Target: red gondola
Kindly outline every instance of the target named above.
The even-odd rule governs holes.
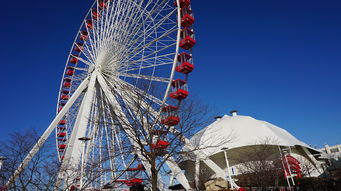
[[[178,60],[179,64],[180,65],[176,66],[176,71],[184,74],[187,74],[193,71],[194,67],[194,65],[192,63],[192,57],[191,55],[184,52],[178,55]]]
[[[67,95],[62,94],[60,99],[64,100],[68,100],[69,98],[69,96]]]
[[[65,137],[66,136],[66,132],[61,132],[56,135],[59,137]]]
[[[86,41],[88,38],[88,32],[86,31],[81,31],[80,34],[80,40]]]
[[[116,180],[113,182],[123,183],[127,185],[127,186],[131,186],[135,184],[142,184],[143,182],[143,180],[139,178],[134,178],[130,180],[120,179]]]
[[[174,106],[168,105],[170,106],[164,106],[166,107],[162,108],[162,116],[161,123],[168,126],[174,126],[178,124],[180,120],[178,116],[177,117],[176,112],[178,108]]]
[[[128,168],[127,171],[140,171],[145,170],[144,166],[142,164],[138,164],[137,168]]]
[[[67,67],[66,74],[70,76],[74,75],[75,71],[74,67],[69,67],[71,66]]]
[[[166,141],[160,140],[155,144],[151,144],[151,148],[154,149],[166,149],[169,145],[170,143]]]
[[[99,1],[98,5],[100,9],[104,9],[107,8],[107,5],[105,1],[101,0],[102,1]]]
[[[193,48],[196,43],[196,41],[194,39],[194,34],[193,30],[192,30],[188,28],[183,28],[181,32],[181,36],[182,40],[180,42],[180,47],[184,49],[188,50],[192,48]]]
[[[184,27],[188,27],[192,26],[195,20],[192,14],[192,10],[188,7],[185,7],[181,9],[181,26]]]
[[[92,12],[92,17],[95,21],[96,20],[100,17],[100,15],[95,7],[94,9],[93,7]]]
[[[65,144],[62,144],[58,145],[58,148],[61,149],[65,149],[66,147],[66,145]]]
[[[70,87],[71,85],[71,79],[69,78],[65,78],[64,80],[63,87],[66,88]]]
[[[86,27],[89,29],[93,29],[93,24],[92,20],[87,20],[86,23]]]
[[[83,49],[83,43],[77,42],[76,44],[75,42],[74,51],[79,52],[81,52]]]
[[[171,84],[172,86],[172,92],[170,93],[170,97],[174,99],[181,100],[185,99],[188,96],[187,83],[185,80],[177,79],[175,80],[173,80]]]
[[[59,123],[59,125],[65,125],[66,124],[66,120],[60,120]]]
[[[191,2],[189,1],[191,0],[179,0],[180,6],[180,8],[187,7],[189,6]],[[175,6],[177,7],[177,3],[175,0],[174,5]]]
[[[75,64],[79,63],[78,62],[77,56],[75,55],[71,55],[70,57],[70,61],[69,59],[70,63]],[[76,47],[76,46],[75,45],[75,47]]]

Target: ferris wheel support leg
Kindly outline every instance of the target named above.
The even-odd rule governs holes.
[[[97,75],[96,71],[91,75],[89,84],[83,100],[82,101],[80,108],[78,112],[74,127],[71,134],[66,151],[64,160],[62,162],[60,170],[58,174],[58,179],[56,187],[59,187],[60,181],[65,178],[65,176],[71,175],[73,172],[73,168],[77,169],[78,165],[79,165],[82,153],[82,147],[83,149],[82,141],[78,141],[78,138],[85,137],[86,129],[88,125],[90,114],[90,112],[94,96],[95,90],[95,86]],[[68,181],[73,181],[72,177],[67,177]]]
[[[88,82],[89,82],[87,77],[80,85],[69,100],[62,109],[53,120],[51,123],[28,154],[18,168],[10,178],[6,184],[5,186],[8,188],[22,172],[31,160],[40,149],[53,131],[56,127],[59,122],[74,103],[83,91],[87,88]]]
[[[186,190],[192,190],[191,186],[190,186],[188,181],[186,177],[180,168],[177,164],[173,159],[172,157],[169,157],[166,162],[166,163],[171,170],[173,174],[179,182],[185,189]]]

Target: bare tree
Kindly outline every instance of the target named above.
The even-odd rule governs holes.
[[[169,168],[165,168],[165,163],[170,162],[174,162],[175,163],[180,160],[182,155],[184,154],[182,149],[185,144],[186,137],[191,137],[200,128],[205,126],[211,122],[213,118],[210,114],[208,107],[199,101],[194,99],[188,99],[179,102],[172,99],[174,107],[170,106],[156,104],[154,99],[141,94],[139,90],[130,89],[131,94],[129,96],[130,98],[123,109],[127,111],[124,115],[114,111],[112,115],[116,116],[121,126],[122,130],[126,132],[127,138],[138,144],[136,152],[143,160],[149,164],[150,168],[145,170],[150,171],[150,177],[147,177],[153,191],[158,190],[158,176],[161,174],[165,175],[169,172]],[[178,122],[170,121],[177,118],[181,120]],[[164,109],[159,112],[160,107]],[[193,152],[193,148],[192,150],[186,152]],[[129,87],[121,87],[125,89]]]
[[[57,160],[55,149],[49,140],[48,143],[35,155],[30,163],[11,186],[8,190],[18,190],[22,191],[29,190],[52,190],[55,180],[55,176],[52,176],[58,171]],[[16,132],[11,134],[9,140],[1,142],[1,155],[7,158],[1,170],[2,175],[4,180],[7,180],[14,172],[16,170],[23,159],[31,149],[36,142],[38,137],[37,132],[33,130],[28,131],[19,133],[20,132]],[[4,181],[1,183],[4,184]]]
[[[275,185],[279,177],[282,173],[282,168],[281,164],[279,160],[280,156],[279,157],[277,145],[275,147],[277,141],[273,138],[269,137],[261,140],[253,146],[248,147],[240,151],[239,156],[233,159],[238,162],[237,169],[241,174],[239,178],[241,180],[243,180],[244,186],[252,185],[259,187],[265,187]]]

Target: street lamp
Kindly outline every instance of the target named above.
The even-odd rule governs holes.
[[[0,156],[0,169],[1,169],[4,162],[7,158],[6,157]]]
[[[4,162],[7,158],[2,156],[0,156],[0,171],[2,167],[2,166]],[[2,174],[1,177],[2,181],[2,185],[6,184],[5,183],[5,178]],[[5,188],[6,187],[2,187],[1,185],[0,190]]]
[[[224,147],[220,149],[223,151],[224,151],[225,160],[227,168],[227,172],[229,180],[226,180],[230,183],[232,190],[234,187],[232,184],[232,178],[230,173],[230,169],[229,162],[227,156],[227,150],[230,148]]]
[[[85,155],[84,157],[85,153],[85,147],[86,141],[88,141],[92,139],[88,137],[81,137],[77,139],[80,141],[82,141],[83,145],[82,154],[82,162],[81,169],[80,182],[80,186],[79,184],[80,189],[82,188],[83,184],[83,177],[84,169]]]

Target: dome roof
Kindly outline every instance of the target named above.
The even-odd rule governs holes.
[[[200,131],[193,136],[190,140],[193,145],[198,148],[202,148],[204,152],[208,155],[212,155],[221,152],[221,148],[226,147],[230,149],[247,146],[265,144],[287,146],[293,146],[297,145],[305,147],[312,149],[306,144],[300,141],[288,132],[281,128],[265,121],[258,120],[248,116],[235,115],[231,116],[224,115],[222,118],[218,119],[213,123]]]

